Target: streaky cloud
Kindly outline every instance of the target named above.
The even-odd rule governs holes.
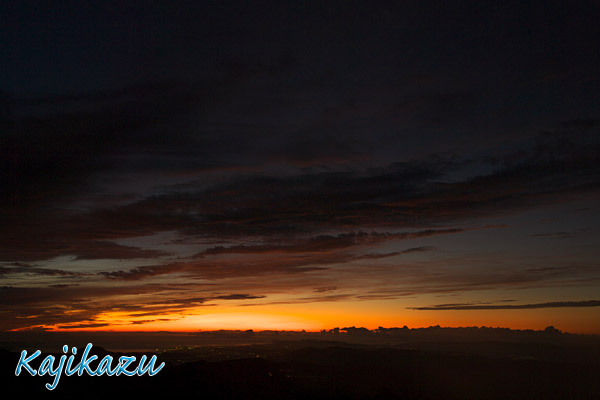
[[[600,307],[600,300],[588,300],[586,301],[573,301],[551,302],[527,304],[489,304],[491,305],[461,304],[440,305],[421,307],[407,307],[408,309],[417,310],[430,310],[434,311],[451,310],[491,310],[514,309],[531,309],[554,308],[564,308],[573,307],[577,308],[584,307]]]

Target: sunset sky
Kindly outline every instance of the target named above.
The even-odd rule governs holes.
[[[0,146],[0,330],[47,330],[190,331],[216,329],[330,329],[337,326],[495,326],[538,329],[551,325],[568,332],[600,334],[600,29],[597,2],[526,4],[530,2],[372,2],[282,2],[260,7],[251,2],[133,2],[60,2],[47,3],[5,2],[1,3]]]

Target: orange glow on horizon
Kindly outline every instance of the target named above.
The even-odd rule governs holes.
[[[89,322],[89,328],[80,323],[51,325],[43,326],[51,331],[80,331],[149,332],[156,331],[189,332],[220,330],[268,330],[305,331],[309,332],[354,326],[375,329],[379,327],[402,327],[417,328],[433,326],[455,327],[482,326],[540,330],[551,325],[565,332],[588,334],[600,334],[600,308],[574,309],[567,308],[547,310],[543,309],[518,310],[436,311],[400,310],[396,312],[385,304],[375,307],[368,302],[328,303],[272,305],[257,307],[224,306],[211,308],[200,307],[183,314],[173,314],[138,317],[133,317],[123,312],[106,312]],[[14,329],[23,330],[28,328]]]

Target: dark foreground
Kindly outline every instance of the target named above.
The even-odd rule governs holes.
[[[0,351],[3,397],[39,395],[66,399],[165,398],[176,396],[198,399],[481,399],[600,399],[600,365],[595,344],[577,348],[549,345],[520,345],[490,342],[433,349],[406,349],[328,341],[283,341],[260,345],[182,348],[158,353],[158,360],[167,362],[165,368],[154,377],[115,377],[63,376],[57,388],[50,393],[44,386],[52,377],[32,377],[23,371],[17,378],[14,374],[19,352]],[[103,355],[107,352],[97,347],[92,354]],[[125,353],[110,353],[117,356]]]

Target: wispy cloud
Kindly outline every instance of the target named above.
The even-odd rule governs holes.
[[[407,307],[408,309],[419,310],[430,310],[434,311],[451,310],[499,310],[522,309],[560,308],[568,308],[572,307],[576,308],[583,307],[600,307],[600,300],[586,300],[584,301],[571,301],[551,302],[527,304],[484,304],[480,305],[476,304],[443,304],[431,306],[417,307]]]

